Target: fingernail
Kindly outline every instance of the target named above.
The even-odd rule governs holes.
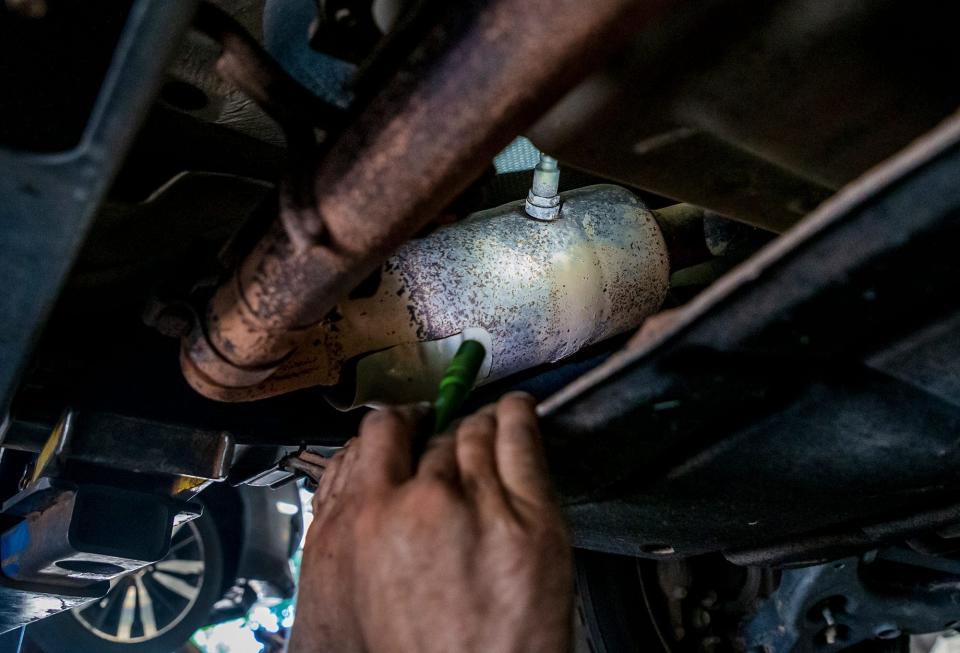
[[[536,398],[528,392],[522,391],[512,391],[505,394],[502,398],[520,399],[530,403],[536,403]]]

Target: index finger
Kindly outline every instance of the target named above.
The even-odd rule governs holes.
[[[361,423],[359,436],[354,446],[359,447],[357,465],[360,480],[369,488],[376,490],[395,486],[409,479],[413,474],[413,461],[412,456],[413,438],[425,413],[424,408],[419,405],[374,410],[367,414]]]

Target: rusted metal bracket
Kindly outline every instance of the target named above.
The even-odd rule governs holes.
[[[0,439],[0,446],[6,449],[34,452],[46,451],[37,469],[46,465],[58,467],[70,461],[111,469],[134,471],[151,475],[184,476],[200,479],[223,480],[229,471],[234,452],[234,438],[227,433],[164,424],[107,412],[88,410],[66,412],[51,434],[50,428],[44,424],[14,420]]]

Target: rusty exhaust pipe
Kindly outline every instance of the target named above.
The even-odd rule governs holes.
[[[231,400],[236,389],[257,385],[267,379],[300,342],[308,328],[322,319],[343,295],[359,283],[394,250],[447,206],[484,168],[500,149],[580,80],[618,44],[656,17],[673,0],[471,0],[445,4],[443,18],[333,145],[313,173],[315,210],[304,211],[281,202],[280,216],[226,283],[217,290],[199,324],[184,340],[180,359],[185,376],[194,388],[212,399]]]

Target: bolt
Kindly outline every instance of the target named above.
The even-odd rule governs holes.
[[[825,641],[827,645],[832,645],[836,644],[837,640],[837,629],[835,625],[831,625],[823,633]]]
[[[832,610],[828,607],[824,607],[821,613],[823,617],[826,624],[830,626],[834,626],[836,622],[833,616]]]
[[[352,29],[356,27],[357,21],[348,7],[341,7],[334,12],[334,19],[335,23],[348,29]]]
[[[827,626],[823,633],[824,640],[827,645],[835,645],[838,639],[838,632],[835,620],[829,607],[824,607],[821,614]]]
[[[559,183],[559,172],[558,161],[554,158],[541,153],[535,171],[532,190],[534,194],[540,197],[553,197],[558,193]]]
[[[559,167],[556,159],[541,153],[539,161],[534,169],[532,185],[527,198],[525,206],[526,213],[531,217],[539,220],[550,221],[558,218],[560,211],[560,199],[558,194],[559,184]]]
[[[695,629],[702,630],[708,627],[711,622],[711,616],[709,612],[702,608],[696,608],[692,614],[692,624]]]

